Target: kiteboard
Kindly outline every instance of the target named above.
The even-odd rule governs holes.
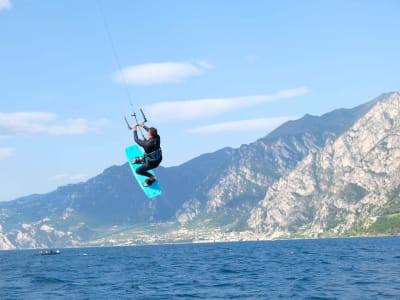
[[[137,168],[138,168],[142,165],[140,164],[132,164],[132,160],[138,157],[143,157],[143,153],[140,147],[136,144],[130,146],[125,149],[127,159],[133,173],[137,181],[147,197],[149,198],[153,198],[158,196],[162,194],[158,181],[156,177],[156,181],[151,185],[146,187],[143,184],[147,178],[147,177],[136,173]],[[155,175],[154,170],[149,170],[148,172],[155,176]]]

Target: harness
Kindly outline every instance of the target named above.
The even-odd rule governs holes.
[[[158,149],[152,152],[148,153],[146,153],[144,154],[144,158],[149,161],[155,161],[159,160],[162,156],[162,152],[161,148],[158,148]]]

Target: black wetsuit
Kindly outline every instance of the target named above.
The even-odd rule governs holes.
[[[157,167],[161,163],[162,159],[162,155],[160,145],[160,137],[158,134],[154,137],[147,139],[142,140],[138,138],[137,131],[134,131],[134,138],[135,142],[143,148],[145,153],[144,158],[143,165],[139,167],[136,171],[136,173],[147,177],[153,176],[147,171]],[[143,128],[148,132],[149,128],[145,126]]]

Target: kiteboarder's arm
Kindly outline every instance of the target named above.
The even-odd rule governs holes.
[[[133,133],[135,142],[139,145],[142,146],[143,146],[143,143],[146,142],[140,139],[139,138],[137,132],[137,125],[133,125],[132,128]]]

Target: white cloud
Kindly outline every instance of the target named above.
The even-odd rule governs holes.
[[[83,118],[62,120],[58,120],[57,115],[51,113],[41,112],[17,112],[13,113],[0,113],[0,136],[8,136],[18,134],[39,134],[41,133],[55,135],[75,135],[82,134],[93,131],[105,126],[109,123],[107,120],[97,120],[91,121]]]
[[[4,159],[11,156],[15,153],[15,149],[8,147],[0,147],[0,159]]]
[[[156,103],[143,107],[150,117],[158,122],[176,120],[174,121],[185,120],[192,120],[216,116],[231,110],[237,109],[248,106],[291,98],[306,94],[309,90],[305,87],[300,88],[279,91],[273,94],[267,95],[248,96],[228,98],[218,98],[202,99],[185,101],[163,102]]]
[[[143,85],[150,85],[166,83],[175,83],[180,82],[189,77],[201,75],[204,71],[213,67],[206,62],[202,61],[197,63],[181,62],[171,62],[151,63],[127,67],[119,71],[115,72],[113,78],[115,82],[124,84]]]
[[[269,131],[274,129],[278,126],[287,121],[293,119],[293,117],[278,117],[276,118],[263,118],[257,119],[228,122],[221,123],[200,127],[194,128],[189,130],[190,133],[208,134],[219,133],[224,133],[232,131],[239,131],[260,130]]]
[[[10,1],[8,0],[0,0],[0,11],[4,10],[11,9],[11,5],[12,6]]]
[[[98,120],[92,121],[82,118],[77,119],[69,119],[60,124],[47,127],[44,132],[55,135],[75,135],[84,134],[90,132],[95,131],[109,124],[109,121],[105,120]]]

